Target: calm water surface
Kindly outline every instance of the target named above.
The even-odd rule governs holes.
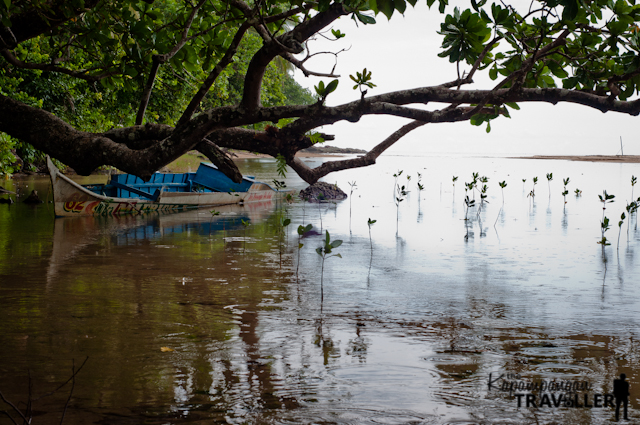
[[[34,424],[59,423],[71,389],[71,382],[48,397],[37,399],[61,386],[88,357],[85,367],[77,374],[64,424],[268,423],[501,424],[540,423],[608,424],[613,418],[612,408],[584,407],[584,395],[592,405],[596,394],[612,393],[613,379],[625,372],[631,384],[630,419],[640,421],[640,355],[638,339],[640,316],[639,264],[640,238],[635,217],[624,222],[618,250],[618,221],[632,195],[631,176],[640,172],[637,165],[493,158],[387,156],[371,167],[329,175],[325,180],[350,192],[349,182],[356,182],[352,198],[337,203],[218,208],[219,216],[205,210],[162,216],[54,219],[51,205],[0,205],[0,393],[22,409],[31,396]],[[502,385],[508,380],[514,385],[541,382],[585,383],[589,389],[578,391],[581,407],[567,407],[565,402],[576,395],[554,389],[544,392],[563,403],[528,407]],[[488,177],[488,204],[470,209],[465,222],[464,183],[471,181],[473,171]],[[275,163],[269,160],[243,160],[241,170],[266,182],[276,178]],[[344,244],[334,251],[343,256],[325,261],[321,298],[322,259],[315,253],[327,230]],[[40,177],[3,181],[2,186],[25,193],[35,187],[46,200],[49,180]],[[598,244],[603,208],[597,197],[604,189],[617,196],[605,211],[611,226],[606,235],[612,244],[603,250]],[[398,181],[411,191],[397,209],[394,200],[394,173],[404,170]],[[311,222],[318,234],[304,237],[298,251],[297,226]],[[0,424],[12,423],[2,410],[18,418],[7,404],[0,401]],[[299,190],[307,186],[290,172],[286,185]],[[570,177],[566,206],[561,194],[565,177]],[[278,224],[286,216],[293,222],[280,233]],[[369,237],[368,218],[377,220]],[[536,175],[535,198],[528,197]],[[418,172],[425,190],[417,190]]]

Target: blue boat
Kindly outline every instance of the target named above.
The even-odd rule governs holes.
[[[47,162],[53,186],[55,212],[56,216],[97,215],[110,215],[130,213],[140,213],[154,211],[177,211],[195,208],[253,202],[270,201],[278,192],[267,184],[255,181],[253,177],[246,176],[240,183],[235,183],[212,164],[201,163],[196,173],[155,173],[150,180],[146,182],[138,177],[130,174],[114,174],[108,183],[82,186],[62,174],[48,157]]]

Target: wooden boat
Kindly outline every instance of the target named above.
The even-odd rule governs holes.
[[[174,212],[197,208],[270,201],[283,192],[278,192],[267,184],[255,181],[252,177],[244,177],[241,183],[235,183],[211,164],[201,163],[196,173],[155,173],[148,182],[129,174],[114,174],[107,184],[87,185],[80,185],[61,173],[47,156],[47,163],[53,187],[54,209],[56,217],[91,215],[111,215],[153,212]]]

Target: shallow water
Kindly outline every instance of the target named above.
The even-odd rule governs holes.
[[[53,219],[51,206],[0,205],[0,391],[9,401],[27,402],[31,380],[32,400],[64,383],[88,355],[86,366],[78,373],[64,423],[169,423],[197,421],[228,423],[607,423],[614,417],[612,408],[544,406],[535,408],[517,407],[517,396],[501,390],[499,377],[523,384],[540,381],[588,382],[587,398],[612,391],[613,378],[625,372],[631,385],[630,418],[637,421],[640,386],[637,337],[640,293],[637,286],[639,239],[635,218],[624,224],[618,251],[618,220],[631,193],[630,177],[639,173],[634,164],[605,164],[497,158],[387,156],[371,167],[329,175],[325,180],[349,192],[349,182],[357,182],[352,198],[337,203],[273,205],[257,209],[226,207],[215,217],[205,210],[164,216]],[[56,393],[33,403],[34,423],[58,423],[71,389],[69,384]],[[343,258],[328,258],[324,266],[315,251],[325,235],[304,237],[299,252],[296,227],[304,222],[344,242],[337,250]],[[465,222],[464,187],[474,171],[489,178],[489,205],[471,209]],[[599,244],[602,207],[597,197],[604,189],[617,196],[605,211],[611,222],[606,235],[612,244],[603,251]],[[268,182],[277,176],[271,160],[244,160],[242,170]],[[11,190],[36,187],[46,200],[47,180],[33,178],[2,183]],[[397,209],[393,200],[394,174],[403,169],[399,180],[411,191]],[[286,184],[299,190],[306,185],[290,173]],[[566,206],[561,195],[564,177],[571,177]],[[293,222],[279,234],[277,223],[287,215]],[[534,176],[538,176],[535,198],[528,197]],[[417,191],[417,172],[421,172],[424,191]],[[498,181],[507,181],[503,203]],[[552,172],[551,197],[545,175]],[[369,237],[368,218],[377,220]],[[582,189],[582,197],[573,196],[575,187]],[[11,422],[0,412],[0,424]],[[565,391],[546,391],[558,397]],[[459,176],[454,189],[451,176]]]

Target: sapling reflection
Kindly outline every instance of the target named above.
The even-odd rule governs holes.
[[[342,244],[342,240],[334,240],[333,243],[330,239],[330,235],[328,231],[326,231],[326,235],[323,246],[316,249],[316,252],[322,257],[321,278],[321,302],[323,299],[323,279],[324,263],[327,258],[334,257],[342,258],[340,253],[332,254],[332,250],[338,247]]]

